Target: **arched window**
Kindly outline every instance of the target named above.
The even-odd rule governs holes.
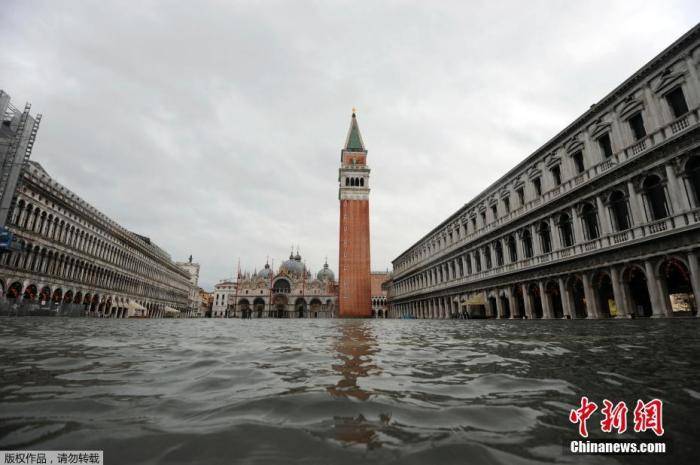
[[[560,215],[558,220],[561,239],[563,246],[569,247],[574,245],[574,238],[572,224],[571,219],[569,215],[564,213]]]
[[[544,221],[540,223],[539,228],[540,241],[543,253],[547,253],[551,252],[552,248],[551,240],[550,227],[548,221]]]
[[[507,239],[507,244],[509,252],[509,254],[511,262],[517,262],[518,259],[516,241],[514,235],[510,235]]]
[[[609,198],[609,204],[611,216],[613,221],[615,230],[618,231],[623,231],[630,228],[629,211],[628,213],[627,201],[624,195],[621,191],[613,191]]]
[[[360,178],[360,186],[364,186],[364,178]]]
[[[644,193],[645,202],[647,210],[647,214],[650,220],[659,220],[668,216],[669,212],[665,194],[665,190],[660,178],[656,175],[649,175],[644,181],[642,186]]]
[[[695,207],[700,207],[700,156],[692,156],[688,161],[686,165],[686,173],[690,187],[691,191],[690,195],[694,203]]]
[[[503,249],[500,241],[501,240],[497,241],[494,247],[496,256],[496,260],[497,266],[501,266],[504,264]]]
[[[348,186],[350,185],[350,178],[345,178],[345,185]]]
[[[585,203],[581,209],[581,218],[587,240],[591,240],[599,238],[599,233],[597,217],[595,207],[589,203]]]
[[[484,253],[485,257],[486,269],[490,269],[492,267],[492,263],[490,247],[488,245],[484,247]]]
[[[533,254],[532,238],[529,229],[525,229],[522,234],[523,247],[524,253],[526,258],[532,258]]]

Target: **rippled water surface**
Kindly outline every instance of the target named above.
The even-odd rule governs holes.
[[[424,463],[428,464],[475,463],[692,463],[697,459],[700,405],[700,322],[695,320],[561,321],[244,320],[116,320],[45,318],[0,319],[0,449],[104,449],[106,464],[254,463]],[[673,454],[662,457],[574,456],[564,453],[564,444],[577,437],[575,427],[568,422],[568,411],[578,404],[582,394],[602,404],[602,399],[627,400],[663,398],[665,437]],[[588,427],[603,438],[595,419]],[[630,439],[652,438],[632,432]]]

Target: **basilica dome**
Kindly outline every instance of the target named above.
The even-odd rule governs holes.
[[[281,264],[280,269],[281,272],[285,271],[289,273],[297,274],[301,275],[304,271],[304,266],[301,261],[301,257],[298,252],[297,255],[290,254],[290,258]]]
[[[326,262],[323,267],[317,274],[317,279],[323,281],[334,281],[334,275],[333,271],[329,268],[328,263]]]
[[[272,271],[269,265],[266,262],[265,266],[257,275],[259,278],[270,279],[272,275]]]

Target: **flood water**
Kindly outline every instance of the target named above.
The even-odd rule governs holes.
[[[535,463],[696,463],[700,428],[700,322],[696,320],[556,321],[306,320],[121,320],[26,317],[0,319],[0,449],[66,450],[71,449],[105,450],[105,464],[262,463],[355,464],[392,463],[458,464],[474,463],[524,464]],[[568,422],[569,409],[577,407],[583,394],[602,406],[602,399],[625,400],[630,408],[628,439],[654,439],[653,433],[630,433],[635,399],[662,398],[667,456],[574,456],[564,452],[569,440],[578,439],[576,426]],[[600,433],[598,412],[588,421],[592,437],[612,439],[616,435]]]

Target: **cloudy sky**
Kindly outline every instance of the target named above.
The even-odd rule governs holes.
[[[700,12],[697,1],[619,2],[503,1],[316,1],[52,1],[4,0],[0,4],[0,87],[10,94],[18,107],[28,100],[44,116],[33,156],[52,176],[125,227],[149,236],[180,261],[191,253],[202,266],[200,283],[206,288],[233,274],[237,261],[251,270],[264,264],[268,254],[278,265],[298,243],[310,269],[321,268],[325,255],[336,270],[338,223],[337,170],[352,106],[356,107],[372,173],[371,215],[372,267],[382,270],[402,251],[578,116],[697,22]]]

